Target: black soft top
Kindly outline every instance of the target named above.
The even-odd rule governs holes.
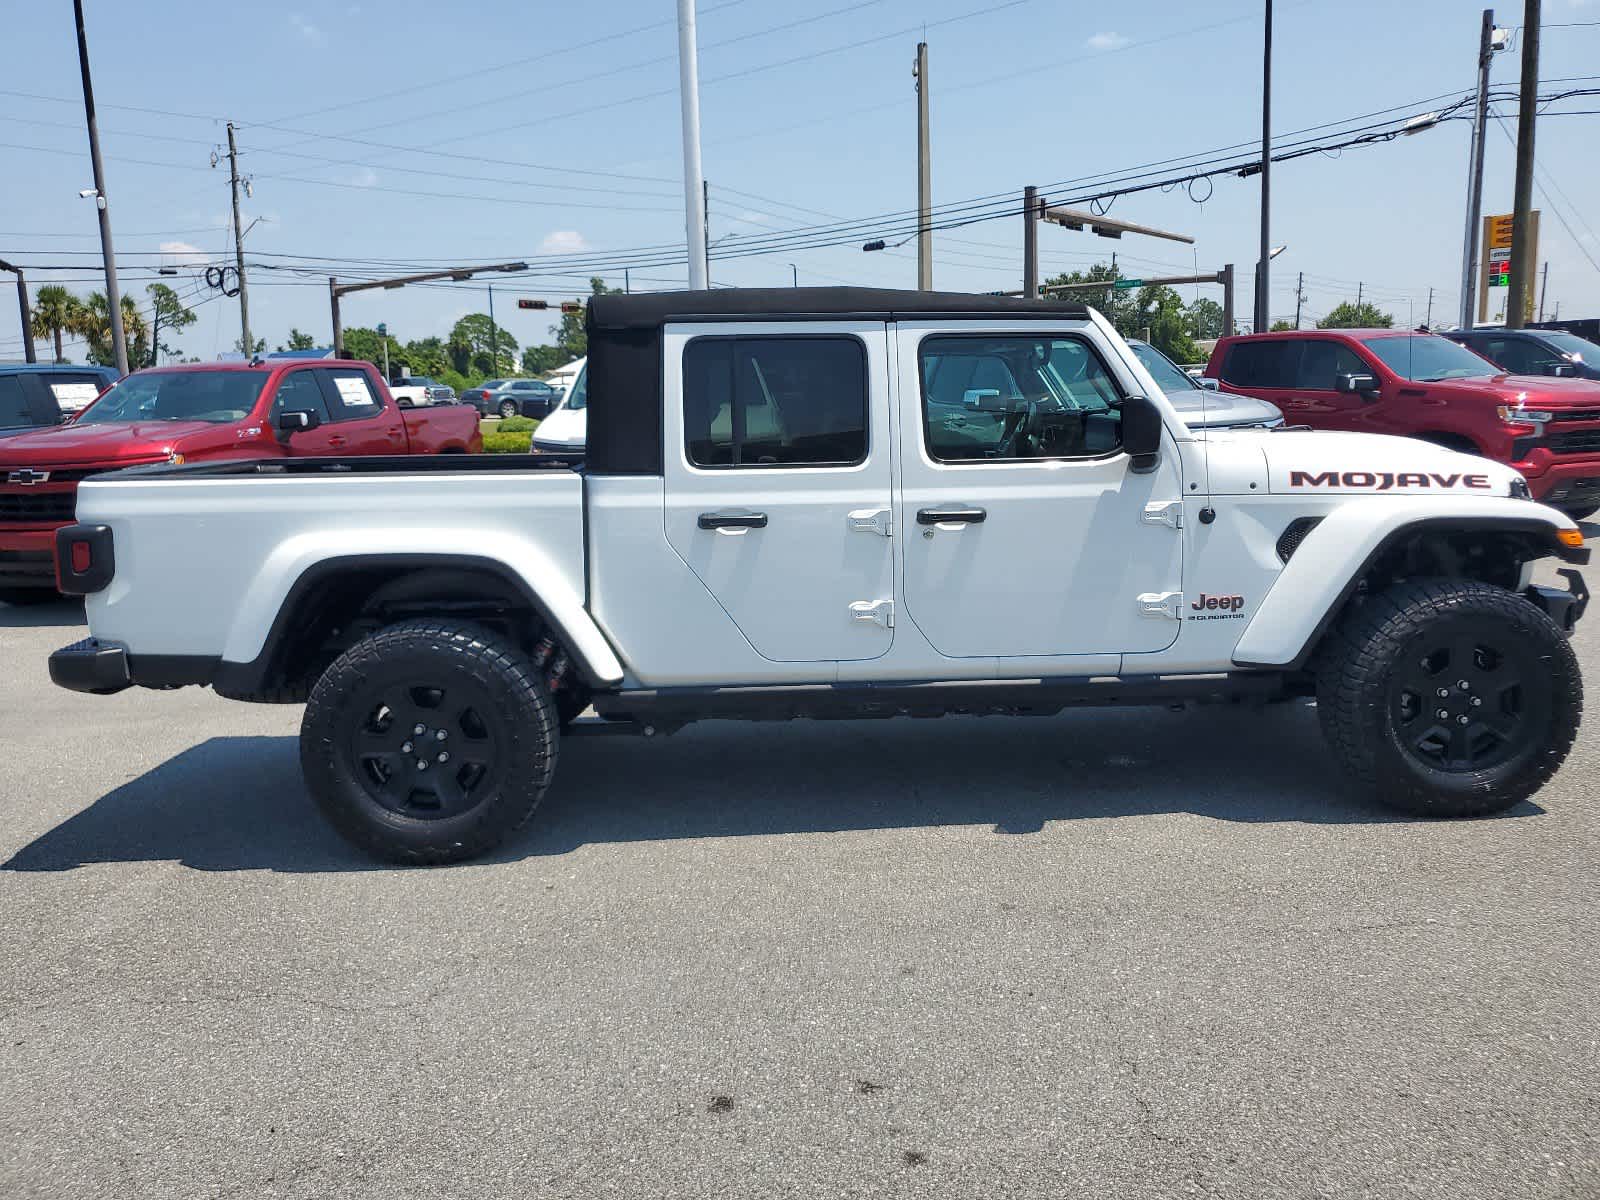
[[[660,475],[663,468],[662,425],[662,329],[666,324],[724,320],[783,321],[860,319],[890,321],[902,318],[997,316],[1066,319],[1086,319],[1089,310],[1081,304],[990,295],[842,287],[826,288],[732,289],[593,296],[587,307],[588,364],[587,466],[590,473],[610,475]]]

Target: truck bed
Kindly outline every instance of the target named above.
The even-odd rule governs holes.
[[[97,637],[137,645],[145,655],[201,656],[239,664],[254,661],[286,596],[305,572],[326,562],[330,552],[349,559],[354,531],[360,557],[389,561],[426,555],[458,557],[487,552],[551,589],[552,604],[581,608],[585,592],[583,479],[550,456],[455,456],[326,458],[136,468],[95,477],[80,488],[77,517],[80,524],[109,526],[118,570],[110,586],[86,600]]]

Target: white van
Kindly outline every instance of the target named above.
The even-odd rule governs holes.
[[[569,454],[583,454],[586,445],[587,399],[587,358],[579,360],[579,370],[572,385],[559,405],[540,422],[531,439],[532,449],[539,452]]]

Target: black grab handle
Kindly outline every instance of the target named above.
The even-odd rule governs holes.
[[[743,528],[754,529],[766,527],[768,522],[767,514],[758,512],[754,513],[724,513],[708,512],[699,514],[698,527],[703,530],[712,530],[726,528]]]
[[[986,510],[979,507],[950,507],[948,508],[927,508],[917,511],[917,522],[922,525],[932,525],[946,523],[978,524],[986,520]]]

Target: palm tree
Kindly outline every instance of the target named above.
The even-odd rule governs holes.
[[[89,343],[89,359],[96,364],[110,366],[116,363],[107,298],[104,292],[91,292],[82,306],[82,319],[78,330]],[[122,296],[120,308],[130,364],[141,364],[148,355],[148,323],[131,296]]]
[[[53,338],[56,363],[64,363],[63,334],[80,334],[84,332],[84,308],[82,302],[64,286],[51,284],[40,287],[35,296],[32,324],[32,335],[37,338]]]

